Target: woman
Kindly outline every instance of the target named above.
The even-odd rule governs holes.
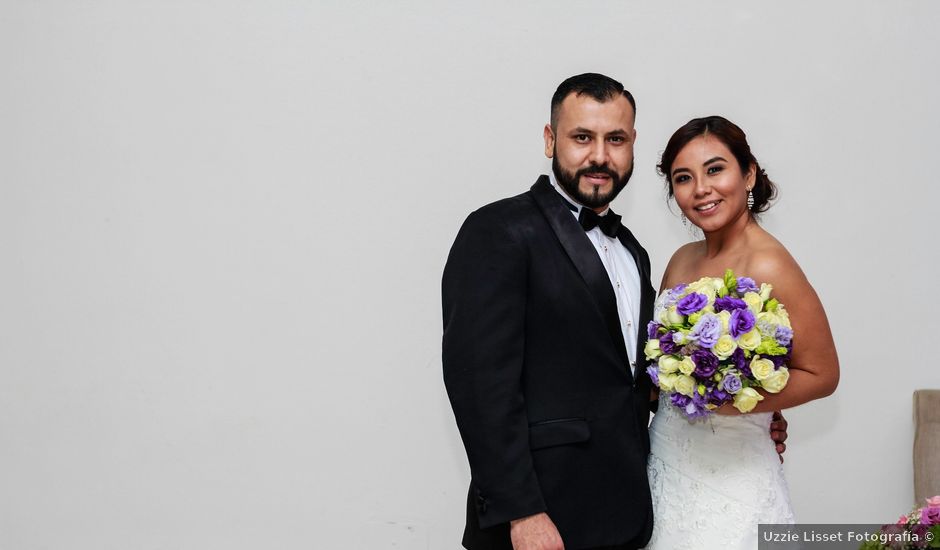
[[[730,403],[721,407],[705,421],[691,422],[667,400],[660,399],[659,412],[651,423],[651,452],[649,466],[655,522],[649,549],[757,548],[757,523],[794,523],[794,519],[780,461],[767,434],[773,411],[793,407],[829,395],[836,389],[839,376],[838,360],[824,309],[811,285],[784,246],[758,224],[755,215],[767,209],[777,190],[751,152],[743,130],[720,116],[694,119],[675,132],[668,143],[658,167],[684,217],[703,231],[704,240],[687,244],[675,252],[664,274],[661,291],[705,277],[722,277],[727,268],[761,283],[772,283],[774,295],[788,310],[794,334],[789,383],[781,393],[767,394],[750,413],[742,415]]]

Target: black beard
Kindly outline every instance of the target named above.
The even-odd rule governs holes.
[[[552,169],[557,182],[570,196],[583,205],[592,209],[604,207],[614,200],[619,193],[626,187],[633,173],[633,165],[621,176],[606,165],[593,165],[581,169],[574,173],[564,171],[560,166],[557,159],[557,154],[553,154]],[[613,184],[610,192],[606,194],[600,194],[596,185],[590,194],[584,193],[579,189],[579,180],[584,175],[598,173],[606,174],[611,178]]]

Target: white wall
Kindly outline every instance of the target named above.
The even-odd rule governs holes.
[[[724,114],[746,129],[758,158],[781,189],[781,199],[764,221],[801,263],[827,307],[840,351],[844,378],[835,397],[790,411],[791,435],[786,468],[801,521],[888,522],[911,505],[911,391],[940,384],[933,344],[937,335],[936,241],[938,114],[938,2],[924,1],[755,2],[499,2],[444,6],[437,3],[3,1],[0,10],[0,549],[457,549],[468,470],[441,382],[439,277],[449,246],[466,213],[487,202],[524,191],[548,167],[540,142],[551,93],[564,77],[591,70],[616,76],[634,92],[639,102],[637,173],[615,206],[651,252],[657,278],[671,252],[688,237],[669,210],[653,168],[670,132],[693,116]]]

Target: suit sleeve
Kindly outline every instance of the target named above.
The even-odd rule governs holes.
[[[444,380],[470,464],[480,527],[485,528],[546,510],[534,469],[529,444],[528,422],[522,389],[525,336],[525,308],[527,289],[527,259],[525,247],[515,239],[503,222],[484,209],[470,215],[459,232],[445,266],[442,284],[443,319],[443,368]]]

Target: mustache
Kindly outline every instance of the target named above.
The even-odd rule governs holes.
[[[620,176],[606,164],[602,165],[592,165],[578,170],[575,174],[575,180],[579,180],[582,175],[588,175],[603,174],[609,176],[613,180],[617,180]]]

